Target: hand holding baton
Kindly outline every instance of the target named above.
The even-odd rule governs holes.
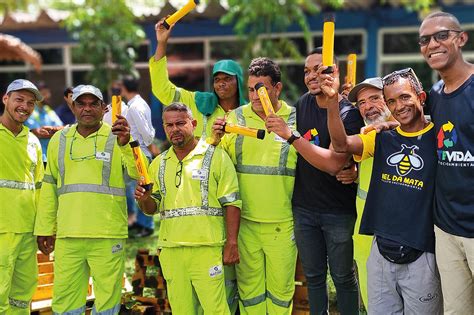
[[[333,16],[328,16],[325,20],[323,27],[323,37],[322,58],[322,62],[323,66],[329,67],[322,72],[326,74],[335,72],[332,66],[334,63],[334,39],[335,25]]]
[[[270,114],[275,114],[275,112],[266,88],[263,83],[260,82],[255,85],[255,90],[256,88],[261,103],[264,110],[266,117]]]
[[[170,16],[163,22],[163,26],[167,29],[169,29],[171,25],[175,24],[176,22],[186,15],[192,10],[195,8],[198,3],[199,5],[199,0],[189,0],[187,4]]]
[[[139,185],[145,189],[147,191],[151,189],[151,183],[144,160],[142,152],[138,141],[133,141],[129,143],[132,149],[136,167],[140,177],[139,178]]]

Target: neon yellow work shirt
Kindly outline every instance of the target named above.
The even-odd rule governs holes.
[[[164,106],[167,106],[173,102],[181,102],[191,109],[193,114],[193,118],[197,120],[197,125],[193,135],[205,138],[212,136],[212,125],[216,118],[223,117],[227,113],[219,104],[210,116],[206,117],[198,110],[195,100],[195,93],[182,88],[176,87],[169,79],[167,67],[167,58],[165,56],[158,61],[153,57],[150,58],[149,63],[150,74],[153,94],[157,97]],[[207,132],[203,135],[203,130]],[[204,124],[206,125],[206,128],[204,129]]]
[[[236,172],[230,159],[224,151],[208,144],[201,139],[193,150],[180,162],[172,148],[164,152],[153,161],[149,168],[149,173],[153,183],[152,196],[156,201],[161,220],[158,246],[163,247],[194,246],[222,246],[226,239],[223,207],[232,205],[241,208],[241,202],[238,187]]]
[[[130,145],[119,146],[115,135],[111,134],[111,127],[104,123],[98,131],[85,138],[76,131],[77,123],[70,127],[58,132],[52,137],[48,147],[48,162],[38,209],[35,227],[35,235],[55,235],[59,238],[70,237],[95,238],[124,238],[128,237],[125,186],[123,176],[124,167],[132,178],[138,178]]]
[[[272,133],[267,132],[263,141],[256,138],[242,136],[235,134],[226,134],[222,139],[220,145],[230,156],[236,168],[242,202],[241,216],[246,219],[258,222],[283,222],[292,220],[292,206],[291,202],[294,184],[297,155],[296,150],[283,139]],[[265,122],[251,109],[251,104],[247,104],[232,111],[229,115],[227,122],[265,130]],[[283,118],[293,131],[296,127],[296,113],[295,108],[280,100],[282,106],[276,114]]]
[[[28,128],[24,126],[20,133],[16,137],[11,131],[1,124],[0,125],[0,233],[10,232],[15,233],[28,233],[33,231],[36,213],[37,199],[43,178],[44,170],[41,147],[40,143],[37,137],[29,132]]]

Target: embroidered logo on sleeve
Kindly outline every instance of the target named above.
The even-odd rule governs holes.
[[[112,254],[114,254],[122,250],[123,250],[123,245],[119,243],[120,244],[113,245],[112,248]]]

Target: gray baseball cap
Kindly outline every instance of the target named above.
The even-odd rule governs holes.
[[[102,101],[103,101],[103,96],[100,90],[94,86],[90,85],[77,85],[73,90],[72,100],[74,101],[80,96],[86,94],[90,94],[95,96]]]
[[[10,83],[8,87],[7,86],[6,94],[10,93],[10,92],[22,90],[26,90],[34,94],[37,101],[41,101],[44,99],[43,98],[37,87],[31,82],[27,80],[23,79],[17,79]]]
[[[348,95],[348,100],[351,102],[357,102],[357,94],[363,89],[368,87],[372,87],[381,90],[383,89],[383,83],[381,78],[379,77],[374,77],[372,78],[368,78],[356,85],[354,87],[350,92]]]

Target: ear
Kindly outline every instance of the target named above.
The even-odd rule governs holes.
[[[425,104],[425,100],[426,102],[427,95],[425,91],[422,91],[418,96],[419,99],[423,107]]]
[[[193,119],[192,122],[193,127],[196,128],[197,126],[197,120],[195,119]]]
[[[278,82],[274,87],[275,87],[277,94],[278,98],[280,96],[283,86],[282,82]]]
[[[4,94],[2,98],[3,104],[6,106],[7,101],[9,97],[8,94]]]
[[[466,44],[468,40],[468,33],[466,32],[462,32],[459,36],[459,47],[464,47]]]

